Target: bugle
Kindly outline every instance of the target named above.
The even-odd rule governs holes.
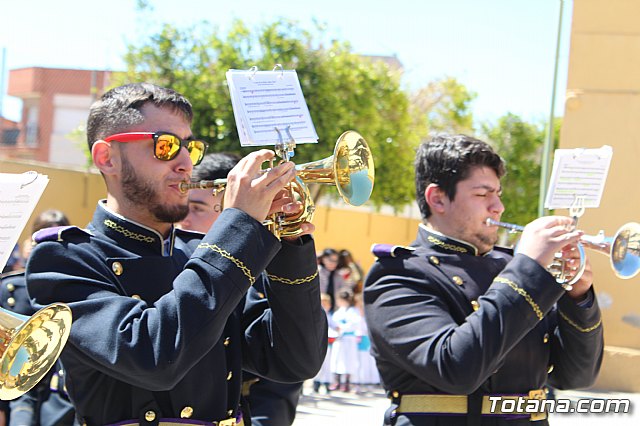
[[[580,265],[574,273],[568,276],[565,272],[565,260],[560,258],[550,266],[550,272],[555,276],[557,281],[570,289],[571,285],[578,281],[584,271],[586,265],[583,247],[599,252],[609,257],[610,265],[616,276],[622,279],[630,279],[636,276],[640,270],[640,224],[632,221],[621,226],[613,237],[606,237],[602,230],[596,235],[583,235],[580,239],[578,246],[580,257]],[[497,226],[507,229],[511,232],[522,232],[525,227],[518,225],[496,221],[488,217],[485,223],[490,226]]]
[[[22,315],[0,308],[0,400],[12,400],[29,391],[43,378],[55,363],[66,343],[71,329],[72,317],[70,308],[63,303],[55,303],[42,308],[30,317]]]
[[[346,131],[338,138],[332,155],[323,159],[295,166],[296,172],[296,178],[291,184],[291,191],[294,199],[301,202],[302,207],[299,213],[285,216],[279,215],[268,218],[263,223],[276,237],[300,235],[302,222],[311,222],[315,211],[315,205],[308,189],[308,184],[322,184],[335,185],[340,196],[347,203],[354,206],[363,205],[369,198],[373,189],[375,175],[373,158],[369,147],[365,139],[358,133],[354,131]],[[218,179],[195,182],[181,182],[179,189],[185,192],[192,189],[213,189],[214,195],[223,191],[226,187],[226,179]]]

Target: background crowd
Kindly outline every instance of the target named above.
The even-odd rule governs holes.
[[[374,360],[370,353],[370,342],[364,315],[362,295],[364,272],[348,250],[344,249],[339,251],[332,248],[325,248],[318,256],[318,265],[322,305],[327,315],[329,327],[328,332],[329,346],[325,360],[319,373],[314,379],[313,388],[316,393],[324,390],[328,395],[331,391],[354,392],[368,392],[380,383]]]

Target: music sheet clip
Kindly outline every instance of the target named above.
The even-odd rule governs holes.
[[[276,64],[272,71],[259,71],[257,67],[252,67],[248,70],[229,70],[226,74],[235,119],[241,146],[252,146],[277,145],[282,138],[279,132],[286,128],[296,143],[318,143],[318,138],[295,70],[284,70],[281,64]]]
[[[288,138],[286,141],[282,138],[282,134],[281,130],[277,126],[275,129],[278,134],[279,141],[275,145],[275,151],[277,155],[281,157],[285,161],[289,161],[295,154],[294,150],[296,146],[296,142],[290,131],[290,126],[287,126],[285,130],[286,134]]]
[[[612,148],[606,145],[596,149],[579,148],[575,149],[555,149],[553,167],[548,190],[545,201],[545,209],[556,209],[561,208],[576,209],[576,202],[582,211],[586,208],[592,208],[599,207],[612,157]]]

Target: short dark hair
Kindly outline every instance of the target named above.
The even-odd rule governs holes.
[[[181,114],[190,124],[193,118],[193,113],[191,104],[184,96],[174,90],[147,83],[133,83],[114,88],[104,93],[100,99],[92,104],[87,122],[87,140],[90,151],[95,142],[117,133],[125,132],[131,127],[145,121],[140,109],[149,102],[160,108],[168,108],[175,112]]]
[[[70,225],[70,221],[67,217],[62,211],[54,209],[50,209],[43,212],[37,216],[33,223],[32,228],[32,234],[42,229],[55,226],[66,226]]]
[[[235,166],[242,157],[240,155],[232,153],[212,153],[205,155],[201,163],[195,167],[192,173],[192,180],[196,181],[205,180],[212,180],[222,178],[226,178],[231,169]]]
[[[489,144],[469,136],[440,134],[435,136],[430,140],[421,144],[418,148],[415,160],[415,181],[417,202],[421,212],[422,218],[426,220],[430,217],[431,212],[424,195],[427,186],[431,184],[437,184],[452,201],[455,197],[457,184],[468,177],[474,167],[490,167],[500,179],[505,173],[505,163]]]

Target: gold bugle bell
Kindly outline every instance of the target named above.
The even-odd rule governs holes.
[[[70,332],[72,320],[71,310],[67,305],[60,303],[54,303],[41,309],[31,316],[22,315],[0,308],[0,400],[12,400],[27,392],[41,380],[53,366],[60,355],[67,341]]]
[[[365,139],[357,132],[350,130],[344,132],[338,139],[335,146],[333,155],[317,161],[296,165],[297,176],[291,184],[291,191],[295,199],[301,202],[303,206],[299,213],[286,216],[278,215],[268,218],[263,223],[276,237],[287,236],[295,236],[301,233],[301,223],[306,222],[311,222],[315,211],[315,205],[308,189],[308,184],[322,184],[335,185],[341,198],[347,203],[354,206],[360,206],[368,200],[372,192],[375,178],[375,169],[372,154]],[[215,195],[225,189],[226,179],[211,180],[187,183],[180,183],[180,191],[187,191],[191,189],[213,189]]]

